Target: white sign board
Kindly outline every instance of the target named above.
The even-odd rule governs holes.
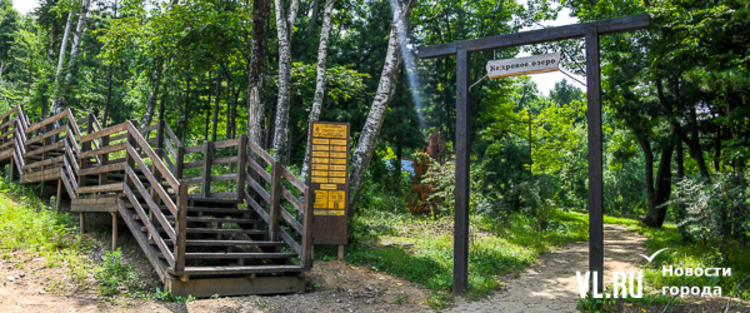
[[[559,71],[560,55],[560,51],[552,54],[536,55],[527,57],[489,61],[486,67],[489,78],[498,78],[512,76],[525,75],[550,72]]]

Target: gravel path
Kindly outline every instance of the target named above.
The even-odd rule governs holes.
[[[535,267],[528,269],[517,279],[511,279],[505,282],[505,288],[486,299],[476,301],[458,300],[456,305],[445,312],[502,312],[509,313],[524,312],[547,313],[570,313],[577,312],[575,300],[580,297],[576,271],[585,272],[588,268],[588,242],[580,242],[575,244],[552,250],[541,258],[539,263]],[[636,233],[627,231],[627,226],[604,224],[605,268],[605,283],[610,283],[612,271],[628,272],[637,270],[636,263],[644,260],[635,253],[645,254],[646,250],[644,245],[646,238]]]

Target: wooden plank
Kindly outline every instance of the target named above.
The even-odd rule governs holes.
[[[165,281],[165,290],[176,296],[188,297],[192,295],[198,298],[208,298],[214,295],[229,296],[235,296],[253,294],[296,294],[305,292],[305,280],[304,275],[294,275],[292,276],[269,276],[250,279],[243,277],[221,278],[221,277],[193,279],[182,281],[178,279],[170,280]],[[302,270],[296,269],[287,269],[288,266],[284,265],[283,268],[279,268],[277,272],[302,272]],[[192,272],[186,272],[186,275],[199,275]],[[235,274],[244,272],[238,271],[232,271]],[[230,272],[220,272],[217,274],[229,273]],[[261,273],[259,272],[248,272],[251,273]]]
[[[314,214],[304,214],[303,217],[304,221],[301,246],[302,250],[300,261],[301,265],[308,270],[312,269],[313,263],[313,230]],[[313,194],[310,188],[306,188],[304,191],[305,199],[305,212],[312,212],[310,210],[314,204],[314,199]]]
[[[214,149],[219,149],[236,146],[239,144],[239,138],[235,138],[233,139],[229,139],[213,143],[214,147]]]
[[[271,164],[276,161],[275,160],[274,158],[259,146],[251,140],[248,140],[248,147],[257,155],[261,158],[264,159],[267,163]]]
[[[262,247],[283,246],[287,244],[281,242],[260,241],[246,240],[187,240],[186,243],[189,246],[253,246]]]
[[[185,261],[187,229],[188,193],[188,183],[184,180],[180,180],[180,186],[177,192],[178,215],[176,217],[176,224],[177,240],[176,240],[174,250],[177,257],[177,261],[175,269],[178,273],[183,273],[185,268]]]
[[[190,184],[202,183],[204,179],[202,178],[204,177],[195,177],[191,178],[187,178],[186,181]]]
[[[212,160],[212,165],[227,164],[232,164],[237,163],[239,159],[238,156],[230,156],[232,157],[228,157],[215,159]]]
[[[26,130],[27,134],[37,130],[50,124],[66,116],[67,115],[67,111],[63,111],[53,116],[36,123],[29,126]]]
[[[187,169],[191,168],[202,167],[205,165],[205,160],[201,160],[203,161],[199,161],[193,162],[183,163],[183,169]]]
[[[281,209],[280,212],[281,212],[281,216],[289,223],[292,228],[300,234],[303,234],[303,228],[302,224],[298,221],[285,209]]]
[[[176,232],[175,230],[168,221],[160,209],[148,193],[147,191],[140,181],[141,180],[134,180],[133,178],[134,174],[131,167],[126,167],[126,171],[132,180],[138,191],[144,199],[146,203],[150,208],[153,215],[157,220],[160,224],[162,228],[171,240],[176,241]],[[129,190],[129,188],[126,188],[126,195]],[[143,215],[141,218],[145,218]],[[138,205],[140,206],[140,202]]]
[[[25,155],[25,157],[29,157],[35,155],[44,153],[50,151],[62,148],[65,144],[65,141],[59,141],[59,142],[37,149],[28,151]]]
[[[421,47],[419,55],[421,59],[443,57],[456,54],[462,49],[468,52],[474,52],[514,47],[524,45],[531,45],[541,43],[571,39],[584,37],[587,29],[593,27],[598,29],[600,34],[604,34],[630,31],[648,28],[650,25],[650,18],[648,14],[637,15],[577,24],[563,26],[530,31],[486,37],[478,39],[461,41],[431,46]]]
[[[286,242],[293,251],[301,255],[302,252],[301,247],[284,229],[279,228],[278,233],[279,237],[285,242]]]
[[[595,28],[588,28],[585,37],[586,47],[586,62],[587,98],[588,142],[589,202],[589,270],[596,273],[598,278],[597,287],[599,292],[603,291],[603,257],[603,172],[602,119],[601,96],[599,31]]]
[[[469,89],[470,82],[470,71],[471,61],[470,54],[467,50],[463,49],[457,52],[457,95],[455,151],[456,159],[455,217],[454,228],[454,265],[453,292],[459,294],[468,288],[468,255],[469,221],[470,179],[469,175],[470,157],[470,139],[471,129]]]
[[[186,259],[262,259],[285,258],[292,258],[297,257],[297,254],[289,253],[285,253],[241,252],[217,252],[213,253],[201,252],[190,252],[185,254]]]
[[[234,192],[223,192],[217,193],[213,192],[215,193],[211,193],[210,199],[236,199],[236,193]]]
[[[148,133],[158,128],[158,123],[142,128],[138,129],[138,132],[144,136],[144,137],[148,135]]]
[[[117,205],[119,198],[115,197],[106,197],[102,198],[80,198],[72,200],[71,205],[71,211],[74,212],[117,212]]]
[[[81,143],[89,142],[90,141],[117,133],[122,132],[127,130],[127,123],[122,123],[117,125],[106,128],[103,130],[89,134],[85,136],[81,137],[80,142]]]
[[[79,176],[92,175],[111,172],[120,171],[124,170],[125,166],[125,163],[116,163],[107,165],[88,168],[79,170],[78,173]]]
[[[205,165],[204,163],[203,178],[202,195],[205,197],[209,197],[211,193],[211,172],[212,162],[214,150],[213,142],[208,141],[205,145],[204,154]]]
[[[239,138],[240,140],[238,147],[238,153],[237,157],[238,161],[237,173],[236,190],[236,199],[242,199],[245,192],[246,186],[246,167],[247,169],[246,161],[247,157],[246,153],[246,149],[248,138],[245,134],[241,134]]]
[[[63,162],[64,155],[60,155],[60,156],[53,158],[45,160],[39,162],[31,163],[28,164],[23,167],[24,170],[28,170],[33,169],[38,167],[42,167]]]
[[[9,110],[1,115],[0,116],[0,120],[4,119],[9,116],[13,113],[15,112],[19,112],[19,106],[14,106],[16,107],[13,107]]]
[[[75,122],[75,118],[71,108],[69,108],[63,112],[67,112],[66,116],[68,117],[68,124],[73,132],[78,138],[82,138],[82,135],[78,126]]]
[[[246,193],[244,193],[244,198],[246,203],[250,208],[254,209],[257,214],[267,223],[269,222],[270,218],[267,212],[251,197]]]
[[[281,181],[282,166],[280,162],[274,162],[272,166],[272,178],[270,198],[267,200],[270,206],[269,209],[269,238],[273,241],[277,239],[280,228],[278,223],[281,206],[280,207]]]
[[[210,180],[211,182],[218,181],[229,181],[236,180],[237,176],[237,174],[220,174],[222,175],[218,175],[210,176]]]
[[[296,208],[299,212],[303,212],[304,210],[303,203],[301,202],[292,194],[286,189],[282,186],[280,191],[282,196]]]
[[[185,154],[200,152],[205,150],[205,144],[200,145],[191,147],[186,147],[185,150]]]
[[[141,135],[137,133],[132,136],[142,149],[148,156],[152,161],[153,165],[158,169],[160,173],[163,177],[174,190],[178,190],[179,185],[176,179],[171,172],[167,169],[165,164],[161,161],[152,148],[146,143],[144,139]],[[131,134],[134,133],[135,127],[132,123],[128,123],[129,131]]]
[[[118,211],[123,218],[142,250],[156,271],[162,281],[166,279],[168,275],[162,262],[157,256],[156,250],[148,243],[148,239],[141,233],[136,231],[138,228],[134,220],[128,217],[129,215],[128,209],[125,208],[125,201],[119,198],[117,206]]]
[[[170,124],[166,124],[165,130],[172,141],[176,144],[178,148],[183,146],[181,142],[178,139],[178,138],[173,131],[169,125]],[[175,150],[173,149],[172,149],[173,151]]]
[[[302,191],[306,188],[305,184],[284,167],[282,173],[282,174],[284,178],[288,181],[299,190]]]
[[[17,122],[18,118],[17,117],[12,119],[11,119],[1,124],[0,125],[0,129],[6,128],[12,124]]]
[[[271,195],[261,186],[250,177],[246,174],[247,175],[246,180],[247,184],[261,196],[266,203],[271,203]]]
[[[148,230],[151,239],[153,239],[162,254],[167,256],[166,259],[172,268],[175,266],[175,260],[174,256],[168,248],[166,244],[158,231],[151,221],[146,217],[148,216],[143,208],[131,190],[126,188],[125,193],[128,198],[131,202],[135,210],[140,217],[142,222]],[[138,232],[139,228],[137,227],[131,228],[132,233]]]
[[[172,161],[169,156],[165,156],[163,159],[169,168],[170,170],[174,172],[176,169],[175,165]]]
[[[165,141],[166,150],[168,151],[170,156],[176,159],[177,158],[177,154],[174,148],[169,140]]]
[[[234,275],[246,273],[274,273],[297,272],[301,272],[305,270],[302,267],[297,265],[257,265],[253,266],[195,266],[185,267],[185,275],[215,275],[219,274],[226,275]],[[203,279],[196,279],[197,282],[203,281]],[[223,284],[226,284],[226,279],[223,279]],[[260,279],[264,277],[257,277],[255,280]],[[247,278],[243,277],[240,279],[248,280]]]
[[[20,179],[22,184],[32,183],[44,181],[50,181],[58,179],[60,174],[60,167],[56,167],[54,168],[46,169],[41,171],[30,173],[23,174]]]
[[[159,197],[167,206],[172,214],[176,216],[177,214],[177,209],[176,204],[172,202],[171,198],[161,186],[161,183],[157,179],[148,169],[148,168],[142,159],[138,158],[134,158],[139,167],[142,171],[142,173],[147,179],[150,183],[152,187],[157,193]],[[126,149],[130,155],[135,155],[136,153],[135,149],[128,143]],[[136,186],[140,185],[143,186],[139,179],[136,183]],[[158,207],[155,202],[152,208],[156,208]],[[148,198],[151,199],[150,195]]]
[[[109,145],[105,147],[101,148],[97,150],[93,150],[85,151],[80,153],[80,158],[86,158],[94,156],[99,155],[117,152],[123,150],[125,150],[126,146],[125,142],[122,143]]]
[[[78,194],[89,193],[110,192],[123,190],[123,183],[119,182],[120,183],[115,183],[103,185],[83,186],[78,188],[77,191]]]

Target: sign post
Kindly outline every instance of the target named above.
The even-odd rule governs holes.
[[[309,176],[309,185],[313,193],[314,204],[312,213],[315,217],[315,222],[313,226],[313,232],[314,244],[324,244],[339,245],[339,258],[343,258],[343,245],[347,244],[348,231],[347,226],[347,203],[349,187],[348,167],[349,168],[350,125],[346,123],[322,122],[310,122],[311,144],[311,164]]]

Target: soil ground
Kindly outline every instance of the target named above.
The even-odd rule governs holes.
[[[357,267],[338,261],[319,261],[308,275],[308,291],[302,295],[251,296],[196,300],[184,304],[162,303],[150,300],[120,296],[108,299],[96,294],[96,280],[89,276],[85,284],[74,285],[66,269],[44,267],[45,259],[26,256],[20,251],[5,260],[0,259],[0,311],[5,312],[192,312],[435,312],[424,304],[424,299],[432,292],[419,285],[384,273],[374,273],[365,267]],[[485,299],[471,300],[460,298],[444,312],[511,312],[560,313],[577,312],[575,301],[580,295],[575,271],[586,271],[588,262],[588,242],[579,243],[553,249],[540,258],[537,264],[514,277],[506,277],[504,288]],[[626,230],[625,226],[605,225],[605,266],[608,271],[634,272],[644,261],[637,253],[645,254],[644,237]],[[154,272],[124,226],[119,239],[125,262],[134,265],[149,290],[159,287]],[[109,247],[109,233],[95,225],[86,239],[96,243],[90,258],[99,262]],[[673,308],[674,312],[722,312],[727,300],[719,299],[703,301],[699,304],[693,303]],[[637,307],[626,304],[619,306],[618,311],[631,313],[640,312],[661,312],[662,306]],[[727,312],[736,313],[750,313],[750,307],[733,307]],[[109,218],[102,218],[101,228],[105,226]]]

